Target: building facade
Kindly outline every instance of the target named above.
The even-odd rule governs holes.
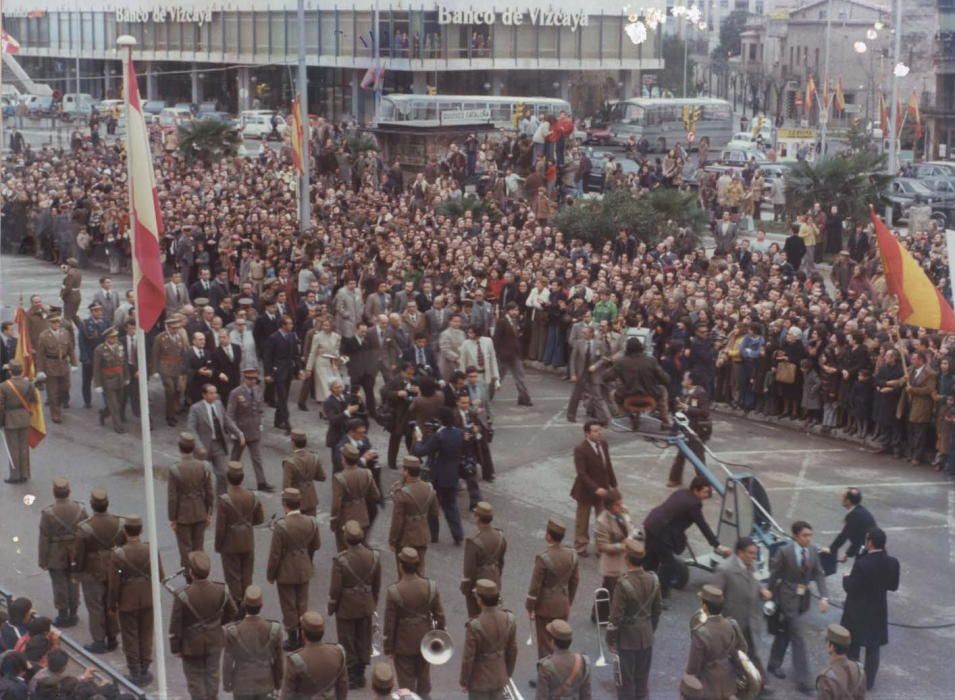
[[[927,123],[926,153],[929,158],[955,159],[955,0],[936,0],[936,7],[938,28],[932,42],[934,65],[934,96],[923,100],[922,111]]]

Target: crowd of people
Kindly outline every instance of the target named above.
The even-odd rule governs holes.
[[[321,121],[313,130],[313,220],[306,234],[298,234],[295,187],[287,147],[204,165],[156,142],[158,196],[165,223],[162,253],[167,282],[164,319],[150,335],[147,368],[139,368],[135,351],[135,297],[118,294],[105,274],[86,316],[78,294],[83,271],[104,256],[113,275],[128,265],[125,165],[119,144],[81,142],[70,151],[25,148],[7,160],[3,196],[4,244],[63,266],[65,279],[59,303],[33,296],[27,314],[32,348],[43,348],[50,416],[58,424],[69,401],[69,365],[82,365],[82,403],[92,405],[92,385],[103,391],[100,421],[124,432],[126,407],[137,410],[134,379],[142,369],[161,378],[165,402],[153,414],[189,430],[180,440],[184,463],[211,463],[185,478],[202,518],[175,520],[183,567],[195,581],[208,577],[208,561],[193,561],[202,541],[195,528],[242,486],[234,465],[249,451],[258,491],[271,492],[259,444],[266,407],[274,408],[273,425],[292,439],[281,486],[287,521],[310,517],[307,494],[326,474],[292,423],[324,417],[332,473],[370,473],[340,485],[335,535],[340,552],[360,544],[388,490],[380,466],[404,469],[395,491],[389,543],[399,557],[395,566],[436,622],[443,619],[439,601],[419,576],[442,510],[455,544],[468,543],[457,503],[459,480],[467,485],[468,507],[486,530],[492,520],[479,485],[493,480],[494,396],[512,376],[521,406],[534,403],[524,365],[558,371],[572,384],[567,420],[584,404],[586,441],[608,482],[579,491],[573,547],[563,546],[564,526],[548,523],[549,565],[537,563],[532,587],[564,587],[560,601],[528,594],[543,657],[570,646],[570,634],[554,622],[569,615],[578,556],[587,556],[592,514],[619,512],[620,500],[599,429],[628,406],[609,387],[612,380],[652,399],[665,421],[670,410],[685,410],[703,442],[707,406],[716,403],[878,440],[880,451],[945,466],[955,414],[955,387],[949,337],[898,325],[868,226],[817,207],[796,217],[782,246],[758,231],[751,239],[742,234],[748,216],[759,227],[762,178],[757,166],[702,179],[699,201],[711,217],[712,252],[685,235],[644,242],[638,221],[605,242],[570,239],[549,222],[557,206],[572,206],[586,152],[574,148],[566,114],[538,121],[526,116],[514,137],[494,144],[466,141],[406,184],[399,163],[384,164],[375,151],[351,152],[352,130]],[[609,619],[618,627],[629,595],[636,604],[668,591],[672,548],[611,532],[619,521],[605,516],[596,537],[603,571],[611,579],[636,571],[633,585],[615,588]],[[311,574],[270,561],[269,582],[278,582],[288,652],[321,641],[324,622],[302,607]],[[613,188],[683,187],[681,154],[676,150],[632,177],[610,172]],[[947,272],[940,234],[913,230],[902,242],[940,285]],[[477,615],[496,615],[501,565],[495,576],[474,573],[464,596]],[[393,653],[400,684],[428,694],[427,680],[408,643]],[[249,568],[236,562],[221,600],[255,609]],[[804,549],[776,565],[786,586],[820,580]],[[442,215],[441,202],[460,198],[474,180],[489,205],[483,214]],[[289,552],[314,552],[310,519],[273,534]],[[366,628],[361,625],[345,674],[354,688],[364,680]],[[513,669],[513,620],[500,620],[512,637],[490,640],[469,625],[478,645],[499,642],[507,679]],[[628,655],[630,696],[638,697],[649,666],[649,654]],[[389,596],[384,647],[395,644],[402,605]],[[390,442],[380,458],[366,436],[371,420],[388,430]],[[727,680],[707,680],[706,641],[689,666],[707,689]],[[698,479],[673,493],[697,508],[708,490]],[[804,643],[793,642],[799,686],[809,687]],[[30,479],[29,453],[17,452],[11,482]],[[9,420],[19,409],[9,391],[4,398],[7,434],[27,428]],[[854,647],[841,628],[829,636],[834,657]],[[5,367],[14,382],[25,382],[5,340]],[[716,619],[726,590],[703,597]],[[187,676],[204,674],[209,659],[184,664]],[[648,355],[659,359],[638,372],[622,369]],[[133,656],[129,671],[142,682],[149,670]],[[642,571],[645,565],[661,574],[657,594]],[[788,641],[773,653],[769,671],[779,670]],[[341,511],[355,499],[365,506],[356,518]],[[745,569],[750,542],[739,542],[735,551]],[[60,625],[76,616],[69,601],[60,611]],[[835,257],[829,275],[815,265],[827,255]],[[872,533],[871,550],[884,550],[884,534]],[[644,652],[646,640],[629,649],[618,636],[619,651]],[[682,487],[682,463],[667,485]],[[421,458],[430,470],[430,484],[420,481]],[[808,523],[795,523],[793,537],[808,529]],[[740,632],[738,647],[755,651]]]

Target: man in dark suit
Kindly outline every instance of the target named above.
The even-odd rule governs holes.
[[[292,380],[299,375],[299,361],[298,342],[293,330],[293,322],[290,316],[282,316],[279,329],[268,339],[263,354],[263,364],[266,383],[275,385],[275,413],[274,426],[290,434],[291,428],[289,421],[288,398]]]
[[[228,403],[228,397],[232,390],[238,386],[240,379],[240,371],[242,356],[241,346],[231,343],[230,332],[224,329],[219,332],[219,344],[212,353],[213,377],[224,402]]]
[[[599,421],[591,420],[584,424],[585,439],[574,448],[574,459],[576,475],[570,496],[577,502],[575,522],[575,537],[574,546],[579,556],[588,557],[589,532],[591,508],[596,518],[603,509],[603,500],[611,487],[617,487],[617,480],[613,470],[607,443],[601,437],[601,426]]]
[[[347,424],[349,420],[357,416],[361,406],[353,401],[351,394],[346,394],[343,383],[336,379],[330,383],[331,394],[323,401],[323,409],[328,425],[326,436],[326,446],[330,448],[334,474],[342,470],[337,446],[347,431]]]
[[[351,386],[353,391],[360,387],[364,391],[366,404],[369,415],[374,415],[376,406],[374,391],[376,368],[376,356],[368,335],[368,326],[363,322],[358,322],[355,336],[348,338],[343,338],[341,342],[341,353],[349,358],[347,366]]]
[[[791,528],[793,542],[777,550],[771,561],[769,587],[777,603],[780,615],[784,623],[773,639],[767,670],[778,678],[785,678],[785,673],[781,669],[786,650],[791,641],[793,649],[793,664],[798,689],[805,694],[812,691],[809,672],[806,641],[809,631],[805,614],[810,607],[811,599],[809,583],[815,580],[820,598],[819,609],[824,615],[828,610],[828,592],[825,575],[820,563],[817,549],[812,543],[813,531],[811,525],[804,521],[796,521]]]
[[[732,259],[738,264],[741,271],[748,277],[752,275],[753,271],[752,254],[749,249],[750,245],[748,239],[742,239],[737,242],[737,246]]]
[[[263,355],[265,346],[269,339],[278,329],[280,320],[276,313],[276,309],[275,302],[271,299],[265,302],[265,308],[263,313],[257,315],[253,327],[253,335],[260,360]]]
[[[668,597],[676,567],[675,555],[684,552],[687,543],[686,530],[695,524],[711,546],[725,558],[732,554],[729,548],[721,545],[703,516],[702,503],[713,495],[712,485],[701,476],[695,476],[688,489],[676,490],[661,504],[650,511],[643,523],[647,552],[645,568],[657,572],[661,586],[661,592],[664,598]]]
[[[206,267],[199,270],[199,279],[189,287],[189,294],[190,298],[194,303],[197,298],[209,299],[212,286],[210,270]]]
[[[436,491],[438,502],[444,514],[455,544],[460,545],[464,537],[462,522],[456,499],[457,489],[464,448],[464,430],[453,426],[453,410],[443,406],[438,414],[442,426],[426,440],[422,440],[421,428],[416,428],[413,450],[414,455],[420,458],[428,457],[432,484]],[[428,518],[433,542],[437,542],[439,531],[438,517]]]
[[[872,690],[879,666],[880,647],[888,643],[887,591],[898,591],[900,580],[900,565],[898,560],[885,552],[886,535],[883,530],[873,526],[867,533],[865,539],[865,551],[857,557],[850,573],[843,577],[843,587],[847,595],[841,622],[851,633],[851,643],[848,658],[858,662],[862,646],[866,649],[864,665],[867,689]]]
[[[217,275],[216,279],[211,283],[208,295],[210,303],[213,307],[218,307],[221,301],[225,298],[229,297],[231,293],[230,285],[228,279],[228,270],[222,268]]]
[[[16,352],[17,339],[14,333],[15,327],[12,321],[5,321],[0,326],[0,381],[4,381],[9,378],[9,374],[5,367],[10,360],[14,359]]]
[[[390,407],[391,419],[388,425],[383,426],[390,433],[387,457],[387,462],[390,469],[397,469],[397,457],[402,438],[405,440],[406,449],[410,454],[412,446],[412,440],[408,432],[409,408],[417,389],[413,382],[414,376],[414,365],[410,362],[401,364],[397,373],[381,390],[381,400]]]
[[[420,334],[415,337],[414,345],[403,353],[401,359],[414,364],[416,368],[416,374],[419,376],[425,376],[438,377],[437,365],[434,354],[428,343],[428,336],[425,334]]]
[[[502,382],[509,370],[513,374],[518,394],[518,406],[529,406],[533,405],[526,387],[521,345],[520,310],[515,301],[507,304],[505,318],[494,327],[493,342],[498,359]],[[490,394],[493,399],[493,387]]]
[[[864,551],[866,536],[869,531],[877,526],[875,519],[870,512],[861,504],[862,498],[861,491],[857,488],[853,487],[848,489],[843,496],[842,505],[848,511],[844,519],[844,524],[842,529],[829,547],[819,550],[838,557],[840,548],[848,541],[849,546],[845,554],[839,560],[844,562],[847,558],[859,556]]]
[[[187,376],[186,395],[187,399],[190,404],[196,403],[202,399],[203,386],[213,380],[213,369],[211,351],[206,345],[206,337],[202,332],[197,332],[192,335],[192,346],[186,354],[186,372]]]

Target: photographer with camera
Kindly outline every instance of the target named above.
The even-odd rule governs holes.
[[[419,390],[414,383],[415,367],[412,362],[404,362],[400,364],[398,374],[381,389],[381,401],[377,420],[390,434],[387,456],[388,467],[393,470],[397,469],[397,455],[402,438],[404,438],[407,452],[411,454],[412,444],[412,436],[409,430],[410,407]]]
[[[426,458],[431,482],[436,491],[438,502],[444,514],[456,546],[460,545],[464,537],[462,522],[456,499],[458,482],[463,464],[466,438],[464,429],[454,426],[454,411],[442,405],[437,413],[440,425],[429,437],[425,438],[422,428],[427,427],[419,423],[415,430],[413,451],[414,455],[422,459]],[[436,515],[428,518],[433,543],[438,541],[439,529],[439,522]],[[481,500],[479,492],[474,504]]]

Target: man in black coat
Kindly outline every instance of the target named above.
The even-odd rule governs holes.
[[[353,391],[360,388],[364,391],[365,401],[369,415],[375,415],[376,403],[374,388],[377,365],[374,349],[367,335],[368,328],[366,323],[360,322],[357,326],[355,335],[341,340],[341,353],[349,358],[347,366],[351,386]]]
[[[730,556],[731,550],[721,544],[703,516],[702,503],[713,495],[712,486],[702,476],[695,476],[688,489],[680,489],[671,494],[666,501],[650,511],[643,524],[647,553],[645,569],[658,572],[663,598],[668,597],[677,565],[674,557],[685,550],[687,542],[686,531],[694,523],[712,547],[724,557]]]
[[[390,423],[384,426],[390,434],[387,456],[388,465],[390,469],[397,469],[397,457],[402,438],[404,438],[407,451],[410,455],[412,448],[412,438],[408,430],[409,410],[412,399],[417,395],[417,387],[413,382],[416,367],[410,362],[404,362],[399,367],[399,372],[381,389],[381,400],[390,407]]]
[[[841,531],[827,549],[822,550],[838,557],[840,548],[848,541],[849,545],[845,555],[839,561],[844,561],[850,557],[857,557],[864,551],[867,532],[877,526],[875,519],[870,512],[861,504],[862,498],[861,490],[853,487],[847,490],[843,496],[842,504],[848,511],[844,519],[844,525]]]
[[[334,474],[342,470],[342,466],[337,448],[342,438],[347,433],[347,423],[353,418],[358,417],[361,407],[359,401],[350,393],[346,394],[344,384],[335,378],[330,385],[331,394],[323,400],[323,411],[328,422],[328,426],[326,434],[326,446],[330,448]]]
[[[266,383],[274,386],[275,413],[274,426],[290,434],[291,428],[289,421],[288,399],[291,383],[297,376],[300,359],[298,348],[298,342],[293,329],[293,322],[290,316],[282,316],[279,329],[266,342],[263,354],[263,364]]]
[[[885,552],[886,533],[875,526],[865,535],[865,553],[857,557],[852,569],[843,579],[843,587],[847,595],[841,622],[851,633],[851,644],[848,655],[851,660],[858,661],[862,646],[866,649],[864,666],[868,691],[873,688],[880,661],[880,647],[888,643],[887,591],[898,591],[900,580],[900,562]]]

